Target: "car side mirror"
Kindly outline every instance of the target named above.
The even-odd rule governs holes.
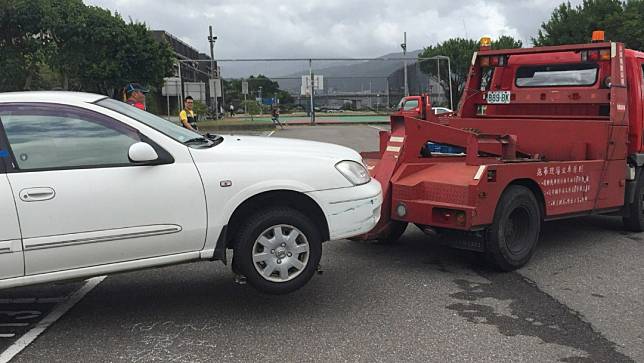
[[[147,163],[156,161],[160,158],[157,153],[151,145],[143,142],[138,142],[130,146],[128,153],[129,158],[131,162],[136,163]]]

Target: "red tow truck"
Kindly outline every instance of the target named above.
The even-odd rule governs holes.
[[[592,43],[519,49],[490,50],[490,38],[482,38],[480,50],[474,56],[457,113],[441,116],[427,111],[431,106],[428,98],[422,96],[417,117],[398,112],[390,117],[391,131],[381,131],[379,152],[362,153],[372,175],[381,182],[384,194],[382,217],[376,228],[361,238],[395,242],[410,222],[429,234],[440,233],[451,246],[482,252],[493,265],[506,272],[526,265],[535,250],[543,221],[596,214],[619,214],[630,231],[644,230],[644,128],[643,85],[644,53],[628,49],[621,43],[603,41],[603,32],[594,32]],[[427,152],[427,142],[459,148],[465,152],[451,154]]]

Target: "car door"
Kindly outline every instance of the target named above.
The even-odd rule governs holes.
[[[206,217],[204,192],[199,175],[187,149],[182,145],[173,148],[173,155],[136,129],[95,110],[66,105],[33,103],[0,106],[0,119],[8,140],[12,164],[7,173],[17,208],[22,233],[26,276],[30,275],[114,263],[200,250],[205,243]],[[129,160],[128,151],[131,145],[144,140],[153,146],[161,158],[157,165],[139,165]]]
[[[5,163],[9,156],[3,137],[0,134],[0,280],[10,278],[24,276],[23,250],[16,209],[8,179],[6,175],[6,167]]]

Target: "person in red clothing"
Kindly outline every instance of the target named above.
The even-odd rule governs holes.
[[[145,88],[138,83],[131,83],[126,86],[125,91],[127,99],[125,102],[138,108],[145,111],[145,94],[149,92],[149,90]]]

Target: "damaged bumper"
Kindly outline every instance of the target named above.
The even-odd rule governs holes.
[[[358,235],[368,232],[376,225],[380,218],[381,210],[381,205],[383,201],[382,193],[380,183],[373,178],[369,183],[363,185],[347,188],[312,192],[308,194],[319,202],[324,211],[329,227],[330,239],[334,240],[352,237]]]

